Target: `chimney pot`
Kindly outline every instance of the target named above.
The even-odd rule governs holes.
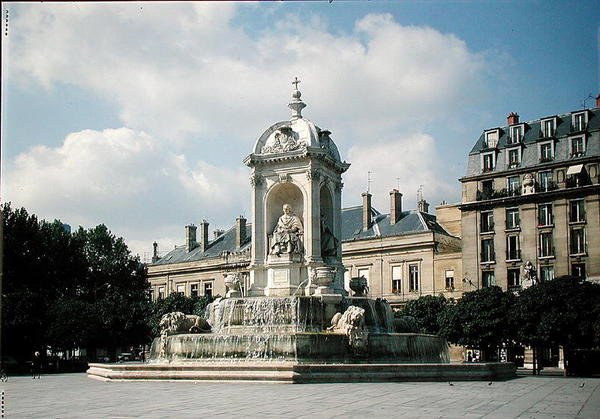
[[[390,222],[392,225],[396,223],[400,220],[402,212],[402,194],[397,189],[393,189],[390,193]]]
[[[196,235],[196,226],[192,224],[185,226],[186,236],[186,248],[188,252],[192,250],[197,246]]]
[[[365,192],[361,195],[363,199],[363,206],[362,210],[363,214],[363,230],[368,230],[372,225],[371,201],[372,194]]]
[[[158,244],[155,240],[153,243],[153,252],[152,263],[154,263],[159,260],[158,253]]]
[[[517,113],[513,112],[511,112],[507,117],[507,124],[510,125],[518,124],[519,122],[519,116]]]
[[[244,244],[246,237],[246,218],[244,218],[241,214],[236,220],[236,248],[238,249]]]
[[[208,228],[209,224],[206,220],[202,220],[202,221],[199,226],[200,228],[200,240],[199,244],[202,252],[204,252],[208,247],[209,240],[208,239]]]
[[[600,109],[600,95],[599,93],[596,97],[596,107],[599,107]]]
[[[426,213],[428,213],[429,206],[430,204],[424,199],[422,199],[418,201],[418,211]]]

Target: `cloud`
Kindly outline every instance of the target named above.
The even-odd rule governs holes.
[[[374,201],[383,212],[387,207],[387,194],[400,176],[402,192],[411,201],[419,184],[425,185],[425,195],[431,202],[458,197],[458,173],[449,173],[438,157],[439,139],[431,134],[443,125],[446,145],[452,142],[453,126],[484,93],[489,82],[485,55],[471,51],[463,40],[429,27],[400,25],[390,14],[369,14],[356,21],[354,27],[345,32],[329,28],[329,23],[319,15],[305,18],[285,13],[286,6],[271,8],[274,24],[252,33],[236,25],[235,18],[239,6],[262,11],[256,4],[203,3],[44,3],[11,5],[11,37],[2,43],[10,47],[4,55],[5,83],[18,83],[29,88],[51,89],[77,86],[113,104],[124,128],[100,131],[83,131],[69,135],[59,148],[41,146],[25,151],[5,168],[6,197],[47,217],[59,217],[69,223],[91,225],[102,221],[138,243],[160,237],[171,244],[184,224],[207,217],[213,226],[227,226],[241,212],[248,214],[249,200],[248,170],[238,164],[250,151],[255,140],[270,124],[290,117],[287,105],[293,76],[299,76],[306,109],[303,114],[321,127],[330,129],[340,150],[352,166],[345,179],[345,201],[354,204],[366,186],[366,170],[374,170]],[[466,160],[466,151],[459,150],[451,158]]]
[[[357,145],[352,147],[349,152],[349,160],[353,162],[345,178],[343,195],[345,206],[359,205],[361,201],[361,194],[367,190],[368,171],[371,171],[371,190],[373,206],[383,213],[389,212],[389,192],[397,187],[403,195],[403,209],[415,209],[417,190],[423,184],[424,199],[433,204],[437,204],[451,193],[453,189],[453,179],[441,178],[436,172],[437,167],[441,166],[441,160],[436,148],[436,143],[431,136],[422,134],[415,135],[392,139],[367,145]]]
[[[199,160],[191,161],[185,156],[172,153],[165,142],[157,140],[144,133],[124,128],[99,131],[87,130],[68,135],[60,147],[52,148],[39,146],[21,154],[9,165],[4,178],[4,199],[50,219],[57,218],[74,226],[82,225],[88,227],[101,223],[107,224],[114,232],[124,236],[137,253],[142,251],[138,246],[145,241],[145,250],[151,249],[151,242],[159,237],[166,243],[183,241],[183,225],[192,222],[197,223],[204,218],[216,226],[230,226],[235,219],[227,219],[227,214],[243,212],[249,205],[249,199],[239,192],[248,186],[247,174],[243,168],[233,169],[220,168]],[[181,240],[172,237],[181,229]]]

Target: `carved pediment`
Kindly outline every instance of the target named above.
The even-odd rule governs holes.
[[[285,126],[278,129],[267,141],[261,150],[261,154],[267,154],[282,153],[306,148],[306,142],[298,140],[296,132],[295,134],[290,127]]]

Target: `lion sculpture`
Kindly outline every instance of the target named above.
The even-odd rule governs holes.
[[[336,313],[331,320],[331,326],[326,330],[334,332],[343,332],[348,338],[349,344],[355,354],[361,354],[366,350],[368,343],[368,333],[365,326],[365,309],[355,306],[351,306],[343,313]]]
[[[161,335],[170,335],[188,333],[207,333],[211,332],[211,325],[203,318],[196,315],[187,315],[181,312],[171,312],[162,316],[160,324]]]

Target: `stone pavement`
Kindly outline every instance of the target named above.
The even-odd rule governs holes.
[[[44,375],[41,380],[33,380],[29,377],[11,377],[7,383],[0,383],[0,389],[5,392],[5,418],[175,418],[228,417],[345,418],[349,417],[390,418],[394,417],[453,418],[569,418],[573,417],[600,418],[600,378],[522,377],[507,382],[377,383],[314,384],[290,385],[275,384],[183,382],[101,382],[89,378],[84,374]]]

